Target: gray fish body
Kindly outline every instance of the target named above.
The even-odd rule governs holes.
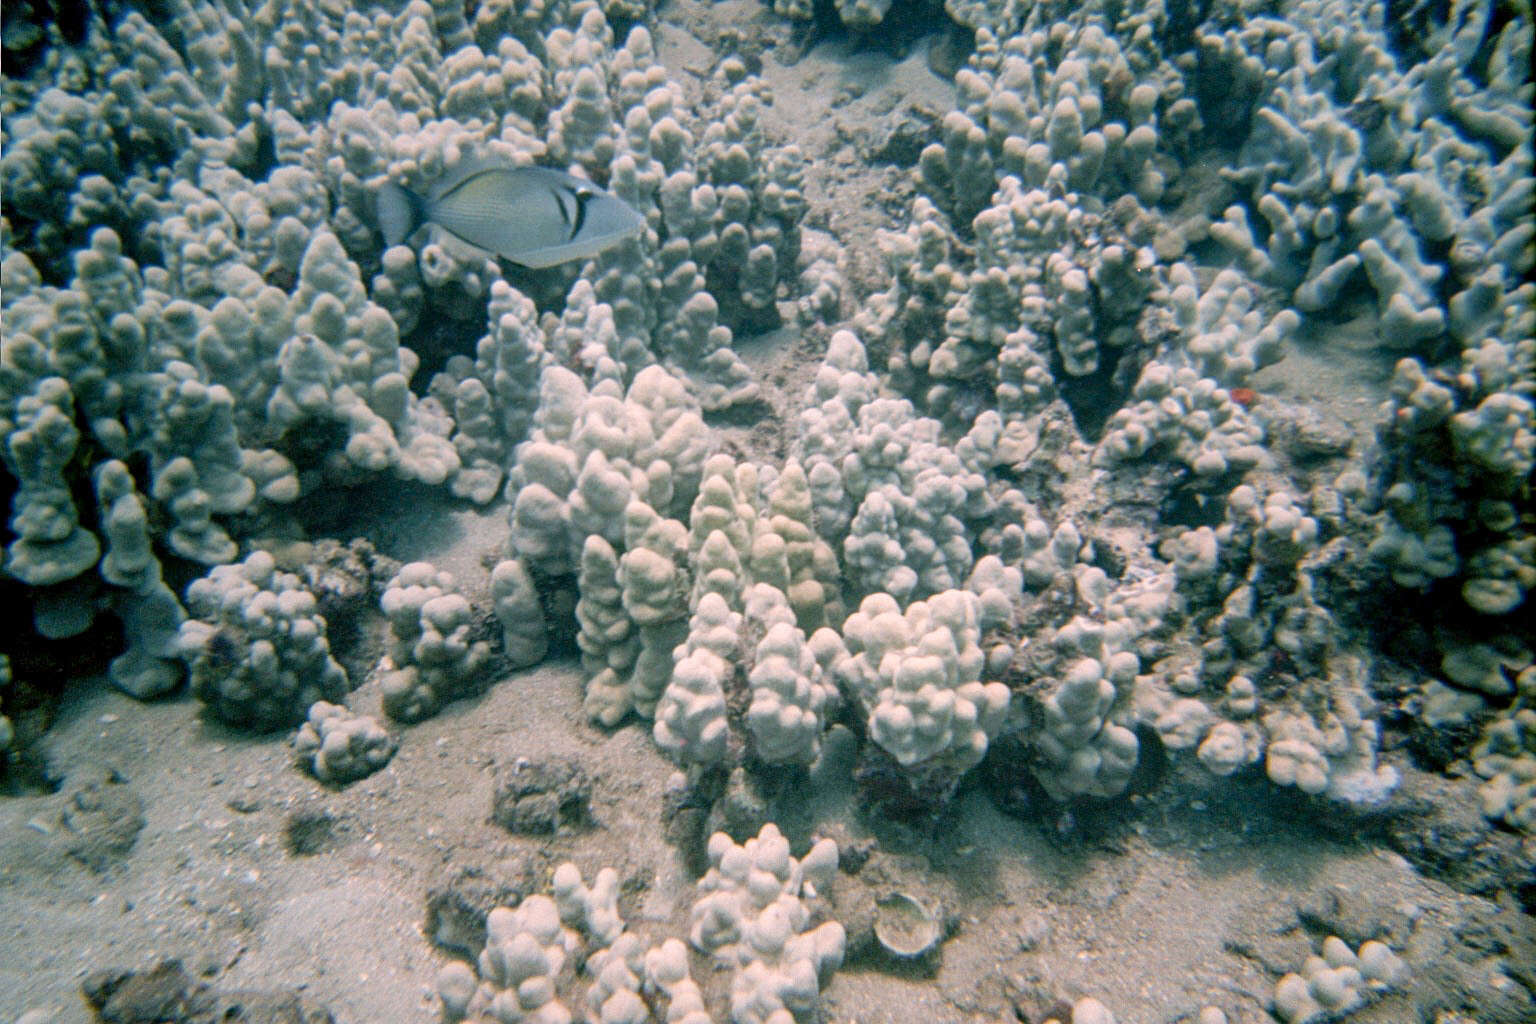
[[[425,222],[434,223],[465,243],[529,268],[542,268],[589,257],[640,233],[645,220],[623,200],[583,179],[553,169],[535,166],[513,167],[488,163],[471,165],[444,179],[425,197],[388,181],[378,196],[378,222],[388,245],[400,244]]]

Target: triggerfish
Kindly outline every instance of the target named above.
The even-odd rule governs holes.
[[[645,219],[624,201],[591,182],[551,168],[475,161],[448,174],[423,196],[392,182],[384,183],[377,198],[378,223],[388,246],[398,245],[429,221],[471,246],[529,268],[543,268],[595,255],[641,232]]]

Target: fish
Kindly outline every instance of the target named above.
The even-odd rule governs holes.
[[[399,245],[429,221],[470,246],[528,268],[545,268],[595,255],[641,233],[646,220],[625,201],[585,179],[543,166],[511,166],[495,161],[473,161],[440,179],[424,196],[391,181],[381,187],[377,200],[377,220],[387,246]]]

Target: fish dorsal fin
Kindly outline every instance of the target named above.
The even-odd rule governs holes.
[[[470,180],[483,173],[495,171],[500,172],[526,170],[530,167],[515,164],[506,158],[491,154],[463,159],[437,182],[428,194],[429,201],[435,203],[450,194]]]

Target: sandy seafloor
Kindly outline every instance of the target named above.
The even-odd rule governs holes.
[[[590,878],[603,865],[620,871],[627,922],[649,938],[684,934],[694,882],[663,835],[663,792],[672,768],[637,721],[607,732],[585,721],[577,665],[558,661],[519,673],[401,733],[401,748],[386,769],[343,790],[329,790],[295,768],[285,735],[249,737],[204,720],[190,695],[143,705],[88,677],[70,685],[43,748],[60,792],[0,799],[0,1021],[64,1024],[91,1019],[78,988],[86,974],[107,967],[143,968],[171,956],[218,988],[297,988],[347,1024],[388,1024],[437,1020],[436,971],[449,959],[423,935],[427,894],[470,868],[492,879],[541,878],[569,858]],[[911,968],[856,958],[823,989],[822,1020],[842,1024],[1033,1021],[1046,996],[1100,998],[1123,1024],[1192,1020],[1203,1006],[1221,1006],[1233,1023],[1266,1021],[1276,977],[1295,968],[1324,934],[1385,935],[1449,966],[1440,988],[1491,986],[1479,997],[1495,1007],[1511,972],[1530,986],[1535,952],[1529,917],[1424,876],[1396,852],[1244,805],[1163,793],[1100,833],[1054,817],[1003,814],[979,788],[964,791],[940,828],[924,836],[878,827],[860,815],[851,784],[826,788],[784,828],[798,844],[818,832],[873,851],[844,897],[906,889],[942,906],[949,934],[933,964]],[[848,244],[851,268],[874,260],[872,232],[905,207],[910,172],[864,159],[893,110],[940,114],[952,105],[953,85],[929,71],[921,39],[904,55],[829,40],[803,52],[786,25],[752,0],[707,4],[678,0],[659,14],[658,49],[679,83],[708,68],[720,33],[757,36],[775,100],[769,132],[807,152],[810,225]],[[508,529],[504,504],[479,512],[423,499],[403,512],[361,513],[351,528],[394,559],[426,559],[453,573],[476,605],[486,605],[486,567],[502,553]],[[1367,440],[1391,361],[1343,338],[1293,340],[1285,358],[1254,379],[1265,402],[1309,404]],[[518,759],[576,758],[593,778],[593,826],[542,839],[511,836],[489,820],[494,766]],[[785,431],[816,357],[789,328],[739,345],[768,395],[763,421],[722,428],[729,446],[765,458],[782,459]],[[130,851],[88,867],[69,854],[61,814],[82,786],[106,778],[141,801],[144,825]],[[1411,1023],[1426,1007],[1423,984],[1373,1002],[1350,1020]],[[376,677],[349,697],[351,709],[379,715]],[[699,978],[717,998],[727,979]]]

